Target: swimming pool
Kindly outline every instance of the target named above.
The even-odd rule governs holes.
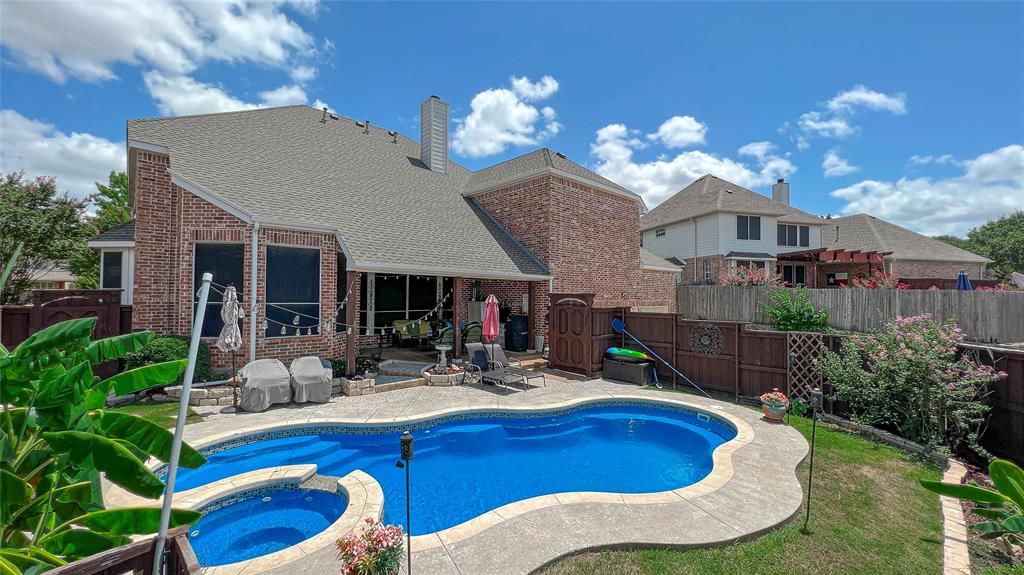
[[[554,413],[493,413],[462,415],[414,426],[415,456],[411,464],[412,488],[412,535],[425,534],[452,527],[505,504],[540,495],[579,491],[642,493],[663,491],[693,484],[711,472],[713,449],[736,436],[736,430],[722,419],[699,412],[652,405],[595,405]],[[384,522],[405,524],[405,471],[395,467],[401,429],[390,427],[384,430],[346,428],[342,431],[295,432],[246,442],[207,454],[208,462],[200,469],[180,469],[177,481],[178,489],[185,490],[245,472],[268,467],[308,463],[317,464],[319,475],[342,476],[359,468],[378,481],[385,496]]]
[[[299,543],[323,531],[342,515],[349,502],[343,495],[316,490],[310,490],[287,487],[272,489],[258,489],[248,493],[242,493],[220,502],[210,509],[202,509],[204,515],[190,530],[190,543],[201,565],[214,566],[242,561],[274,552]]]

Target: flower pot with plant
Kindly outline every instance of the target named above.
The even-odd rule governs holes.
[[[760,396],[764,418],[769,421],[776,422],[782,422],[785,414],[790,404],[789,398],[775,387],[773,390]]]

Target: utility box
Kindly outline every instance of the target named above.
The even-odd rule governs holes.
[[[604,365],[603,378],[606,379],[622,381],[644,386],[652,384],[651,375],[651,363],[635,363],[625,362],[604,358]]]

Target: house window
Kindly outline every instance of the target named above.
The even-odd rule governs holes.
[[[777,245],[784,246],[794,246],[809,247],[809,227],[785,224],[777,224]]]
[[[766,269],[766,262],[762,260],[735,260],[735,264],[734,264],[737,269],[743,267],[750,269],[757,269],[762,270]]]
[[[806,279],[806,268],[801,265],[783,265],[785,266],[780,266],[785,284],[789,286],[800,286],[805,285]]]
[[[320,249],[279,246],[268,246],[266,256],[266,304],[266,315],[269,320],[266,331],[266,337],[285,337],[301,335],[315,335],[319,334],[320,314]]]
[[[213,282],[225,286],[234,286],[240,302],[243,298],[243,270],[244,244],[201,244],[194,245],[193,280],[193,315],[195,312],[199,298],[198,293],[202,280],[202,275],[207,272],[213,274]],[[202,337],[217,337],[223,325],[220,316],[223,296],[218,291],[211,289],[208,296],[208,301],[201,333]]]
[[[737,239],[744,240],[761,240],[761,221],[759,216],[737,215]]]
[[[666,231],[665,228],[659,228],[655,230],[655,237],[661,237],[665,236]]]
[[[123,253],[119,251],[105,251],[101,253],[102,260],[101,289],[122,289],[122,271]]]
[[[712,278],[711,265],[710,260],[705,259],[702,264],[703,278],[705,282],[710,282]]]

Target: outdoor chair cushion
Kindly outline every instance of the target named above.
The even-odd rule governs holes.
[[[296,403],[309,402],[325,403],[329,401],[331,396],[331,381],[333,373],[330,363],[313,356],[306,356],[294,360],[291,364],[290,368],[293,399]]]
[[[239,406],[246,411],[255,412],[263,411],[273,404],[280,403],[290,403],[291,397],[290,373],[278,359],[264,359],[251,362],[242,368],[238,373],[238,379],[241,383]]]

